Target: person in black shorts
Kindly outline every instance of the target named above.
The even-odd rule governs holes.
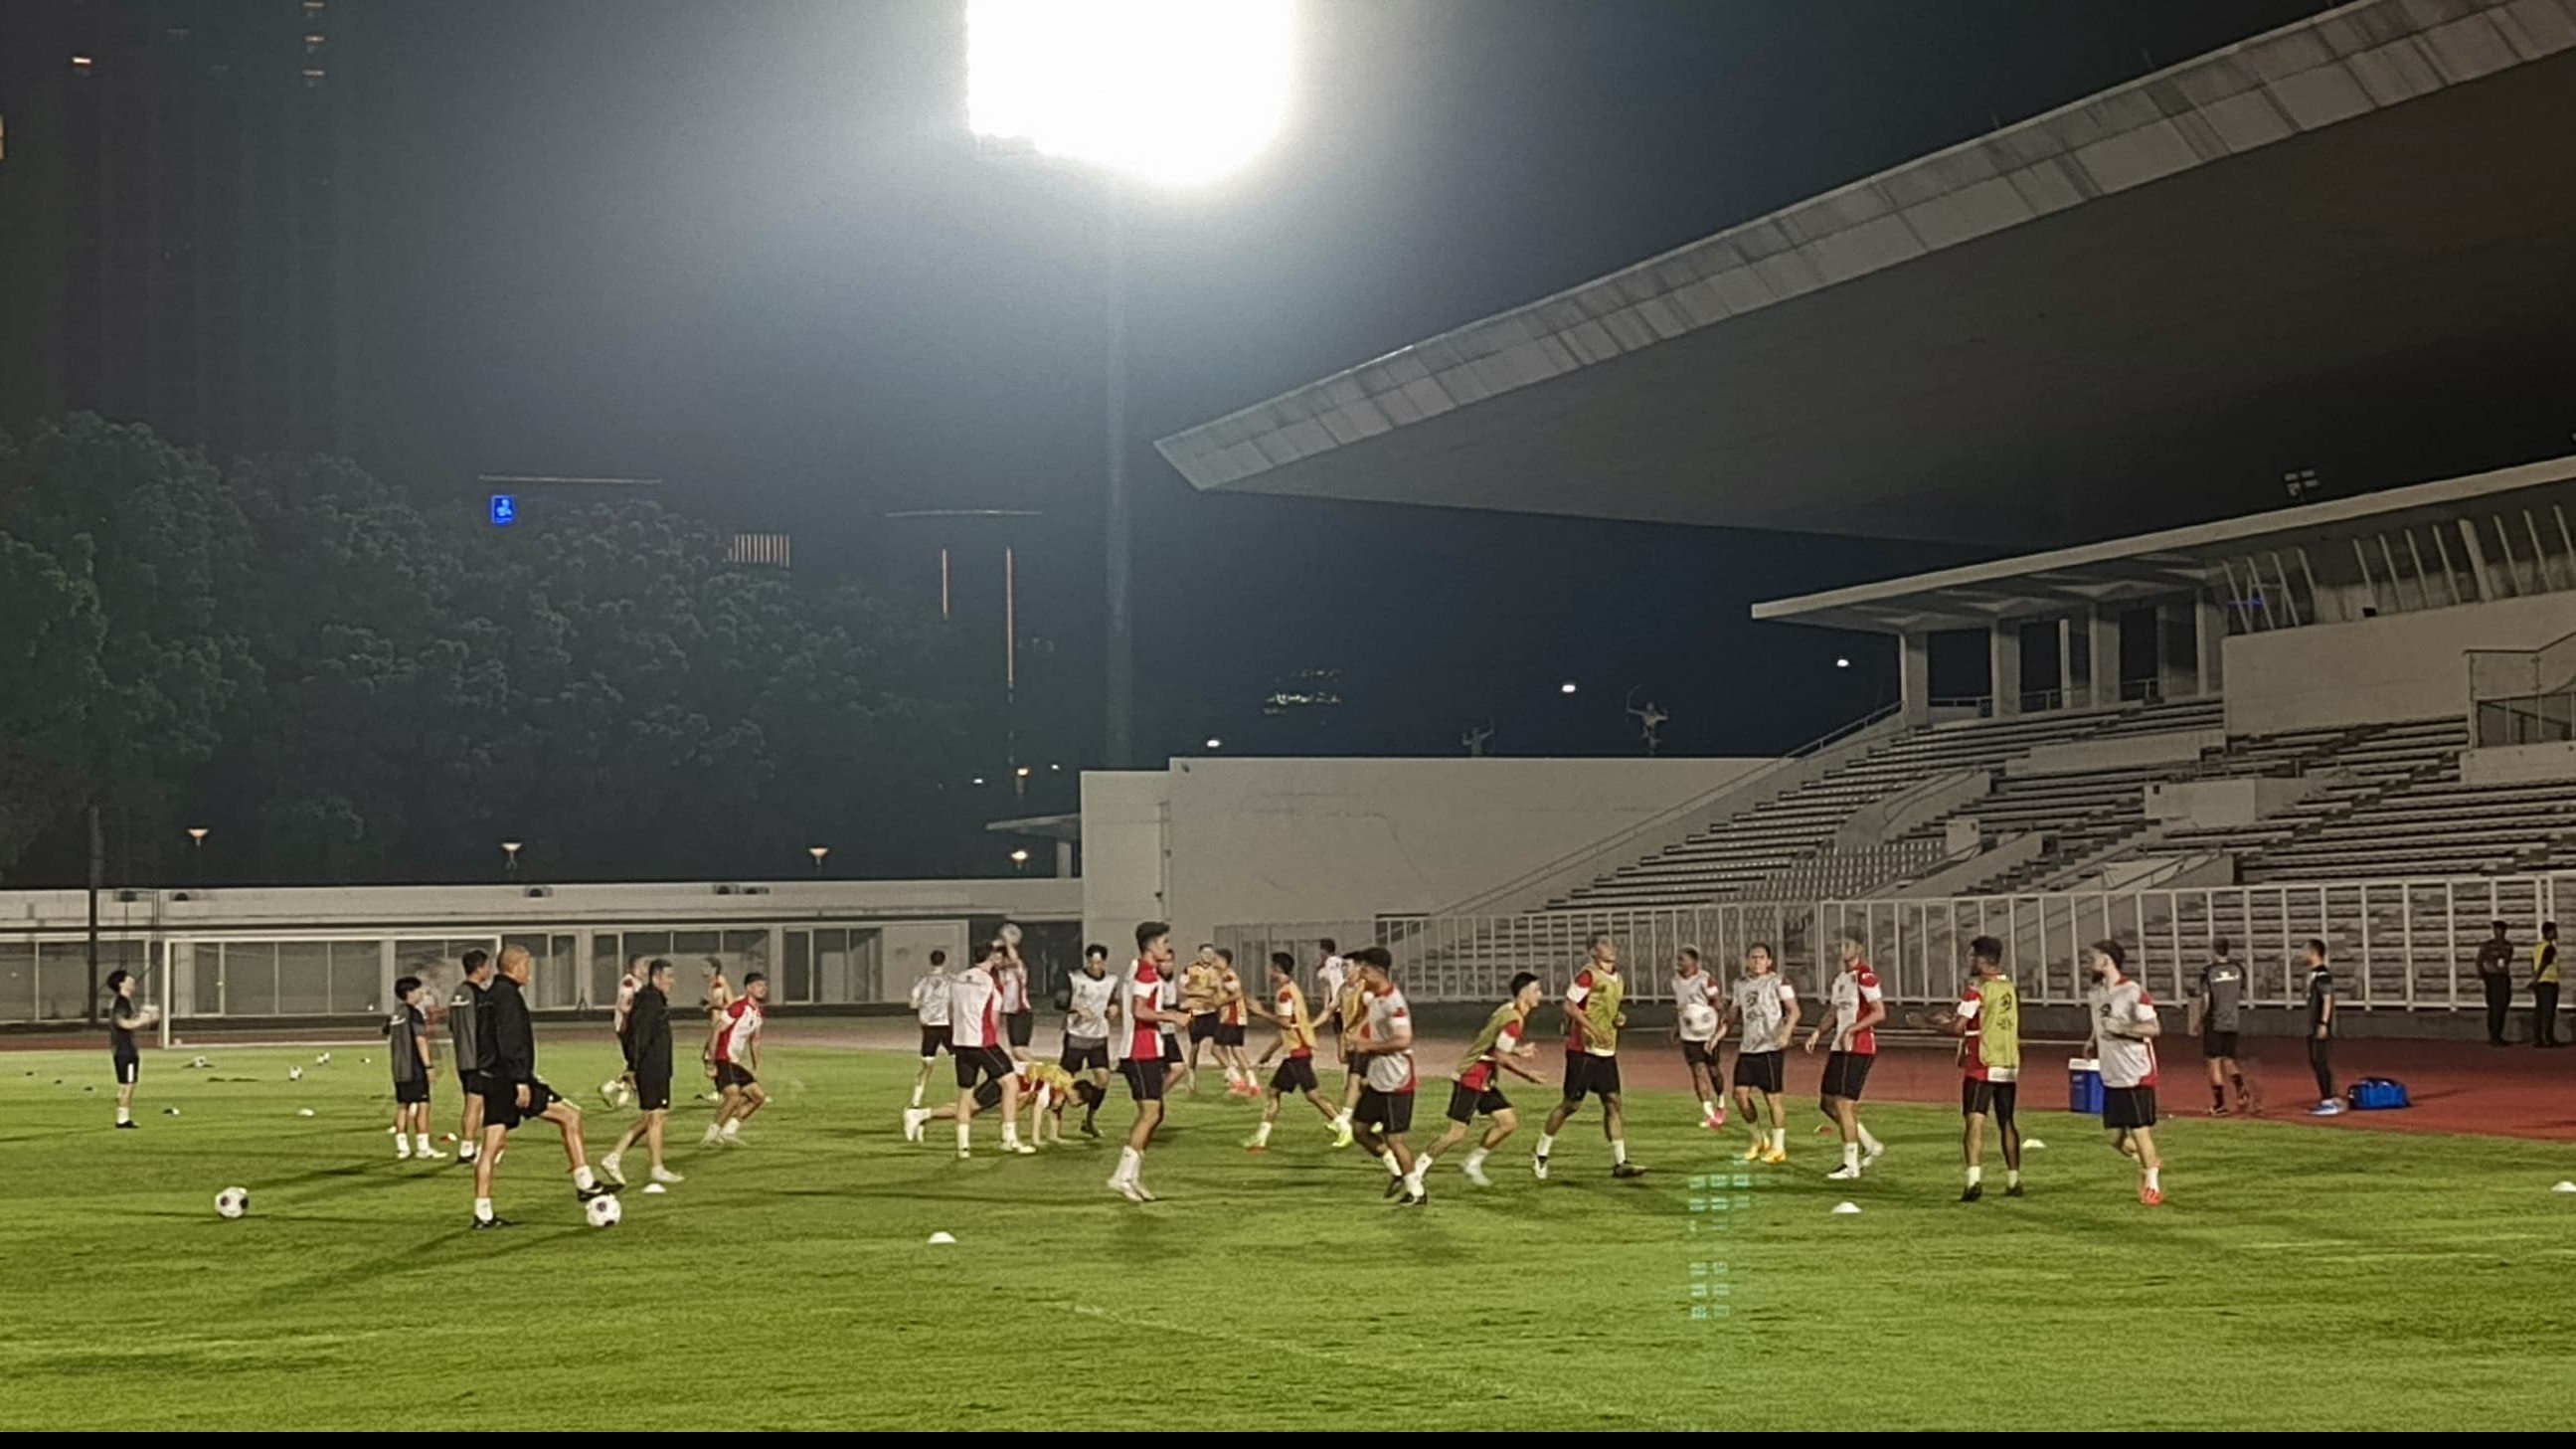
[[[501,952],[498,975],[487,992],[487,1018],[495,1064],[484,1075],[483,1145],[475,1164],[474,1229],[505,1228],[510,1222],[494,1214],[491,1195],[495,1161],[509,1130],[526,1121],[544,1119],[560,1129],[579,1201],[612,1194],[614,1189],[596,1180],[585,1158],[579,1108],[557,1094],[537,1075],[533,1024],[523,994],[533,975],[533,960],[526,948],[512,944]]]
[[[483,1120],[486,1074],[497,1063],[488,1022],[488,990],[495,971],[490,952],[474,947],[460,958],[464,977],[450,999],[446,1016],[455,1068],[463,1098],[457,1158],[460,1165],[471,1164],[478,1155],[483,1137]]]
[[[1026,965],[1019,952],[1020,934],[1016,925],[1006,924],[994,944],[993,972],[1001,996],[1003,1020],[1009,1055],[1016,1064],[1030,1060],[1028,1050],[1034,1035],[1034,1013]]]
[[[2233,1083],[2238,1111],[2259,1114],[2260,1101],[2249,1083],[2238,1056],[2245,969],[2231,960],[2231,942],[2222,936],[2211,942],[2211,960],[2202,967],[2190,996],[2190,1013],[2200,1037],[2212,1101],[2210,1116],[2228,1115],[2227,1087]]]
[[[1064,995],[1063,1035],[1058,1066],[1074,1078],[1073,1092],[1085,1104],[1081,1129],[1087,1137],[1097,1137],[1096,1114],[1103,1102],[1110,1069],[1109,1042],[1113,1017],[1119,1013],[1120,982],[1107,974],[1107,947],[1095,943],[1087,947],[1082,968],[1069,979]]]
[[[139,1052],[135,1032],[149,1028],[158,1019],[155,1011],[135,1001],[139,978],[121,968],[111,973],[105,984],[110,997],[109,1016],[112,1062],[119,1093],[115,1127],[121,1130],[138,1130],[131,1114],[133,1096],[139,1081]]]
[[[1432,1164],[1465,1139],[1480,1114],[1492,1123],[1462,1165],[1464,1174],[1479,1188],[1492,1185],[1482,1169],[1485,1161],[1517,1128],[1516,1111],[1500,1088],[1499,1074],[1506,1072],[1543,1086],[1542,1078],[1520,1065],[1535,1049],[1523,1040],[1529,1016],[1541,1003],[1544,993],[1539,977],[1525,970],[1512,977],[1509,999],[1488,1016],[1454,1076],[1447,1114],[1449,1124],[1428,1150],[1418,1154],[1413,1174],[1417,1180],[1426,1180]]]
[[[1137,1117],[1108,1186],[1132,1202],[1143,1203],[1155,1200],[1141,1182],[1142,1162],[1164,1115],[1163,1100],[1168,1073],[1177,1067],[1177,1052],[1170,1061],[1154,1048],[1171,1044],[1169,1033],[1159,1029],[1183,1019],[1165,1008],[1163,995],[1172,958],[1169,924],[1151,920],[1135,927],[1138,958],[1123,988],[1126,1004],[1120,1066],[1137,1106]]]
[[[404,976],[394,983],[395,1005],[384,1028],[388,1041],[389,1066],[396,1108],[394,1131],[397,1159],[439,1160],[445,1156],[436,1150],[429,1135],[432,1059],[424,1004],[431,994],[417,976]],[[411,1135],[417,1135],[417,1152],[413,1151]]]
[[[640,1137],[646,1144],[651,1158],[650,1182],[665,1185],[679,1184],[686,1178],[664,1166],[664,1139],[671,1102],[673,1051],[669,999],[675,971],[670,961],[657,958],[647,964],[642,985],[634,993],[626,1018],[623,1045],[633,1073],[640,1117],[626,1129],[599,1164],[602,1174],[618,1187],[626,1186],[621,1157]]]

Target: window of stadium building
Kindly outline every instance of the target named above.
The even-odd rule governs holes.
[[[91,1005],[90,976],[86,944],[81,941],[18,941],[0,942],[0,1022],[76,1021],[84,1019]],[[98,979],[117,969],[143,970],[149,954],[142,942],[112,939],[101,940]]]
[[[615,1003],[618,979],[627,961],[636,956],[668,958],[675,967],[674,1000],[678,1003],[692,1003],[704,998],[708,966],[722,969],[728,982],[738,985],[747,972],[769,970],[769,932],[764,929],[701,930],[638,930],[593,932],[588,983],[590,1005],[605,1006]]]
[[[848,1004],[883,1000],[881,934],[875,929],[829,928],[786,931],[778,999],[797,1004]]]
[[[173,978],[183,983],[175,998],[192,1003],[191,1015],[235,1017],[372,1015],[384,1009],[385,943],[380,940],[285,940],[205,941],[173,944]]]

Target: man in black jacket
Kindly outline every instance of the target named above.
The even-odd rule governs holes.
[[[544,1118],[561,1130],[579,1200],[585,1201],[614,1191],[596,1180],[587,1164],[580,1133],[581,1117],[577,1107],[556,1095],[536,1074],[533,1023],[523,994],[533,975],[533,958],[523,947],[512,945],[501,951],[498,975],[486,994],[486,1018],[493,1066],[484,1074],[483,1150],[477,1156],[473,1228],[495,1228],[510,1225],[494,1214],[491,1197],[494,1162],[510,1129],[525,1121]]]
[[[664,1185],[681,1183],[685,1178],[664,1165],[664,1132],[671,1101],[672,1051],[668,993],[674,976],[671,962],[657,958],[650,962],[625,1014],[621,1043],[635,1086],[640,1115],[602,1159],[599,1170],[616,1186],[626,1186],[621,1164],[622,1154],[640,1137],[647,1143],[651,1158],[650,1182]]]

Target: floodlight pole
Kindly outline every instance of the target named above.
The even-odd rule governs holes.
[[[1104,180],[1104,351],[1106,628],[1104,757],[1108,769],[1127,769],[1133,765],[1133,647],[1130,590],[1132,533],[1127,468],[1127,347],[1125,297],[1124,205],[1120,183],[1113,173]]]

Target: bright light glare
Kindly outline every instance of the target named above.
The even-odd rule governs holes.
[[[1571,695],[1577,693],[1578,685],[1573,681],[1565,681],[1559,686],[1561,695]]]
[[[968,121],[977,135],[1027,142],[1043,154],[1081,160],[1166,185],[1208,181],[1240,165],[1267,146],[1284,124],[1291,81],[1294,25],[1290,0],[969,0],[967,11]]]

